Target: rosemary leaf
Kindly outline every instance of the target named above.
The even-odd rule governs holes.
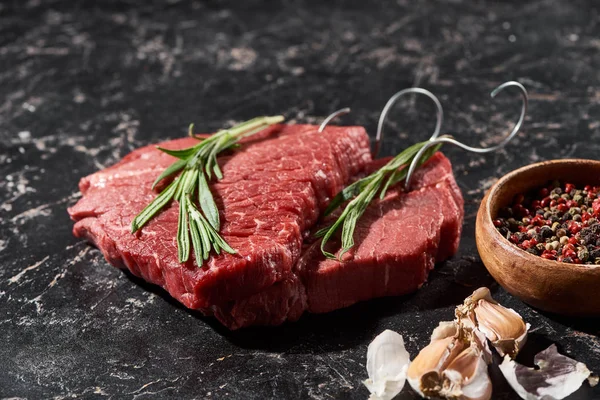
[[[180,204],[179,211],[179,215],[177,236],[178,248],[178,254],[179,262],[182,263],[187,262],[189,258],[190,247],[190,243],[188,229],[188,214],[186,210],[187,208],[187,196],[181,196],[179,200]]]
[[[213,238],[220,248],[227,252],[227,253],[234,254],[236,253],[236,251],[228,245],[228,243],[221,238],[216,231],[212,230]]]
[[[326,257],[331,259],[335,259],[336,257],[335,255],[325,250],[325,246],[331,237],[344,222],[347,216],[350,211],[349,207],[346,207],[340,216],[329,228],[325,233],[322,240],[321,245],[321,251]]]
[[[407,171],[405,167],[404,169],[400,170],[393,171],[389,176],[380,192],[380,194],[379,198],[382,200],[384,199],[388,189],[392,186],[393,186],[397,183],[405,178],[407,174]]]
[[[171,201],[174,195],[177,188],[177,180],[175,180],[158,196],[136,216],[132,222],[131,230],[133,234],[142,227],[157,213],[169,202]]]
[[[373,176],[368,176],[357,181],[346,187],[331,200],[328,206],[324,212],[325,217],[345,202],[350,199],[358,195],[370,182],[373,178]]]
[[[342,230],[342,248],[338,257],[341,258],[348,250],[354,246],[354,238],[353,238],[356,225],[359,219],[366,210],[367,207],[371,202],[377,192],[377,188],[381,185],[382,177],[378,176],[370,182],[365,190],[353,200],[354,204],[350,207],[351,211],[349,212],[348,216],[344,222]]]
[[[160,147],[157,147],[157,149],[165,153],[174,157],[176,157],[183,160],[187,160],[188,158],[196,153],[199,147],[199,145],[197,145],[192,147],[184,149],[178,150],[173,150]],[[204,142],[200,143],[201,144]]]
[[[182,169],[184,168],[188,161],[184,160],[178,160],[165,169],[154,182],[151,188],[154,189],[158,183],[164,179],[165,178],[173,174],[178,172]]]
[[[203,219],[201,214],[191,200],[188,204],[188,211],[191,219],[193,219],[198,230],[202,244],[202,255],[200,260],[207,260],[212,247],[209,234],[204,225]]]
[[[354,246],[354,240],[353,236],[357,221],[359,216],[356,209],[351,209],[348,215],[343,224],[341,237],[342,241],[342,247],[338,256],[339,260],[348,250]]]
[[[191,235],[192,243],[197,264],[201,265],[205,259],[203,246],[200,232],[197,223],[193,218],[189,218],[189,227]],[[187,202],[189,203],[190,201],[188,198]]]
[[[234,140],[232,136],[228,133],[225,133],[217,142],[212,150],[207,157],[207,161],[205,169],[210,180],[211,174],[211,170],[214,171],[215,175],[219,180],[222,179],[222,174],[217,161],[217,154],[220,150],[228,147],[226,144]]]
[[[202,210],[202,211],[213,228],[217,229],[220,225],[219,212],[217,206],[215,202],[212,194],[210,190],[204,173],[200,173],[198,179],[199,179],[198,186],[198,202]]]
[[[187,173],[186,178],[184,182],[182,182],[183,189],[182,190],[183,194],[187,195],[188,194],[193,194],[194,191],[196,186],[196,181],[198,180],[199,172],[197,167],[194,167],[187,171]]]
[[[182,195],[184,186],[184,182],[186,181],[189,171],[188,169],[184,169],[181,175],[178,177],[177,182],[177,187],[174,196],[175,199],[180,199],[181,195]]]
[[[320,238],[324,237],[331,228],[331,226],[327,226],[325,227],[320,229],[312,235],[316,238]]]

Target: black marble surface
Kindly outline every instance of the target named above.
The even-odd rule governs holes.
[[[479,285],[488,285],[498,300],[522,313],[533,329],[523,359],[557,341],[561,351],[586,363],[594,372],[600,372],[599,320],[569,319],[537,312],[502,290],[486,272],[477,255],[474,239],[475,212],[486,188],[506,172],[534,161],[567,157],[597,158],[600,150],[600,18],[591,1],[475,2],[386,1],[210,2],[159,1],[97,2],[17,0],[0,2],[0,361],[0,398],[98,398],[365,399],[368,393],[360,381],[366,378],[365,361],[367,344],[386,327],[404,334],[410,354],[415,355],[439,320],[452,318],[453,307]],[[207,131],[258,115],[282,113],[295,121],[316,122],[342,105],[352,107],[353,113],[338,122],[363,125],[374,135],[379,112],[392,93],[412,85],[428,88],[441,98],[447,115],[444,130],[471,144],[490,144],[504,135],[518,116],[518,94],[508,91],[492,102],[488,93],[501,82],[516,79],[525,85],[531,93],[530,111],[521,134],[504,150],[484,157],[447,148],[466,201],[464,232],[459,254],[438,267],[421,291],[406,297],[374,300],[326,315],[306,315],[297,323],[275,328],[228,332],[212,321],[182,307],[160,291],[108,265],[97,250],[70,235],[72,225],[64,209],[78,199],[77,179],[111,164],[137,146],[184,135],[190,121]],[[432,106],[421,99],[400,102],[391,116],[383,153],[393,154],[412,142],[425,138],[433,125]],[[492,369],[495,399],[517,399],[496,369]],[[600,398],[600,386],[592,389],[587,384],[571,398]],[[399,398],[416,398],[408,388]]]

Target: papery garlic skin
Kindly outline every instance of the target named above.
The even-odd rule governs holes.
[[[539,366],[539,369],[528,368],[517,363],[506,356],[499,368],[511,387],[525,400],[546,400],[553,399],[560,400],[575,392],[590,375],[591,373],[585,364],[560,354],[557,350],[556,345],[552,345],[534,357],[534,363]]]
[[[401,335],[390,330],[385,330],[370,343],[367,353],[367,370],[369,379],[363,382],[371,394],[369,399],[374,400],[391,400],[403,389],[406,379],[406,374],[410,361],[409,355],[405,348],[404,341]]]
[[[456,321],[441,321],[438,325],[433,331],[429,342],[436,340],[443,339],[451,336],[455,336],[458,331],[458,326]]]
[[[488,343],[487,336],[486,338],[485,334],[477,329],[471,330],[471,342],[481,350],[481,354],[483,359],[488,366],[492,361],[492,353]]]

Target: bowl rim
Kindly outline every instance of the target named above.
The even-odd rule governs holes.
[[[562,159],[548,160],[523,166],[504,175],[494,183],[487,193],[485,200],[486,211],[484,217],[487,223],[493,227],[495,238],[489,238],[495,240],[499,240],[502,246],[508,245],[515,250],[514,255],[522,257],[529,261],[541,264],[554,270],[558,268],[566,272],[596,273],[600,274],[600,265],[582,264],[574,264],[561,262],[554,260],[549,260],[529,253],[520,248],[509,241],[493,226],[493,220],[491,214],[491,202],[494,194],[501,187],[525,172],[534,169],[544,168],[550,165],[565,164],[571,164],[575,163],[580,164],[596,165],[600,168],[600,161],[589,159],[576,159],[571,158],[567,159]]]

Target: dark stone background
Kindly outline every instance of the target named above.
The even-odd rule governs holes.
[[[485,190],[502,174],[534,161],[568,157],[597,158],[600,147],[599,14],[589,1],[548,1],[492,3],[469,1],[395,1],[201,2],[132,0],[121,2],[15,0],[0,2],[0,397],[43,398],[339,398],[366,399],[364,360],[368,343],[386,327],[402,333],[414,357],[440,319],[452,319],[453,307],[480,285],[489,285],[498,300],[522,313],[533,329],[523,360],[556,341],[561,351],[586,363],[600,373],[599,321],[568,319],[540,313],[504,292],[488,275],[478,257],[474,241],[475,213]],[[97,250],[74,238],[65,208],[78,199],[77,179],[112,164],[135,147],[159,140],[183,136],[190,121],[207,131],[258,115],[282,113],[295,121],[316,122],[342,106],[351,106],[354,112],[337,122],[363,125],[374,135],[379,112],[392,93],[409,86],[422,86],[436,93],[444,104],[447,118],[444,129],[471,144],[490,144],[506,133],[518,116],[519,98],[512,90],[491,101],[488,93],[501,82],[515,79],[524,84],[531,93],[530,111],[521,134],[504,150],[484,157],[446,148],[467,203],[464,233],[459,254],[437,268],[426,285],[415,295],[371,301],[326,315],[304,316],[299,322],[276,328],[227,332],[214,322],[184,309],[162,292],[108,265]],[[434,121],[432,106],[420,99],[400,102],[390,119],[383,153],[392,154],[427,135]],[[494,399],[517,399],[494,368]],[[590,389],[587,383],[573,398],[600,398],[600,388]],[[415,398],[407,388],[399,398]]]

